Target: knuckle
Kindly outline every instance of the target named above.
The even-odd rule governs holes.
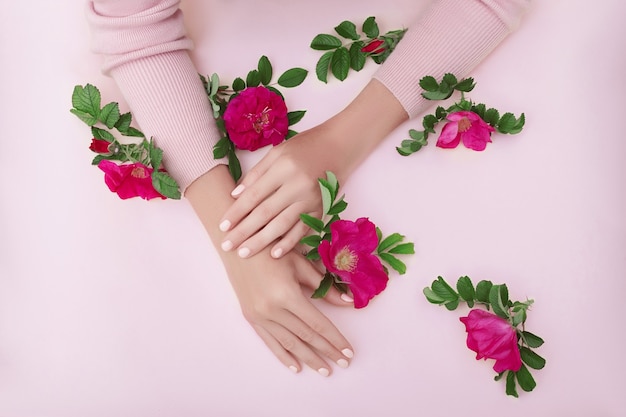
[[[321,334],[323,334],[326,329],[322,321],[318,320],[313,320],[309,325],[312,330],[316,333]]]
[[[296,342],[294,338],[290,336],[283,336],[278,338],[278,340],[281,345],[284,349],[288,351],[292,351],[294,350],[296,346]]]
[[[300,329],[297,334],[298,338],[305,342],[309,344],[314,341],[314,334],[312,331],[305,329]]]

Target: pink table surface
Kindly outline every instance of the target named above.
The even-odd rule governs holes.
[[[100,171],[90,166],[89,131],[68,112],[73,85],[91,82],[101,87],[105,100],[123,101],[113,82],[99,72],[99,57],[92,56],[81,2],[66,0],[51,2],[6,2],[0,27],[2,106],[0,121],[0,417],[317,416],[440,416],[467,415],[626,417],[623,302],[626,295],[626,221],[624,112],[626,87],[626,6],[622,0],[568,0],[535,2],[519,30],[472,73],[479,84],[470,97],[507,111],[527,113],[527,128],[515,137],[496,136],[485,152],[437,149],[433,144],[411,157],[400,157],[394,148],[420,120],[409,121],[392,133],[343,188],[350,203],[345,218],[368,216],[386,231],[401,231],[416,244],[417,254],[409,260],[406,276],[394,275],[387,290],[364,310],[341,309],[318,303],[355,346],[356,355],[350,368],[325,379],[309,369],[296,376],[281,366],[246,323],[214,249],[187,202],[122,201],[106,190]],[[219,72],[225,81],[246,73],[263,53],[270,57],[277,72],[296,65],[312,69],[319,54],[307,47],[314,34],[330,31],[339,21],[376,15],[384,30],[407,25],[423,10],[408,0],[383,2],[194,0],[185,2],[186,20],[198,47],[193,54],[201,73]],[[492,362],[475,361],[458,318],[464,311],[450,313],[426,302],[420,291],[439,275],[455,281],[461,275],[507,283],[513,299],[536,299],[526,325],[547,342],[537,351],[549,361],[545,369],[534,373],[537,389],[516,399],[504,395],[504,384],[493,382]],[[297,129],[312,127],[345,106],[377,69],[371,62],[362,72],[324,86],[311,75],[302,86],[286,93],[290,108],[309,110]],[[265,151],[241,156],[247,168]]]

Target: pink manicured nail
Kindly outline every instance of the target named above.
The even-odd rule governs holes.
[[[348,295],[344,293],[342,293],[340,297],[343,301],[350,303],[352,303],[354,301],[353,298]]]
[[[352,350],[348,348],[346,348],[341,351],[343,355],[347,357],[348,358],[353,358],[354,354]]]
[[[296,367],[292,365],[293,366],[289,366],[289,369],[294,373],[298,373],[298,371],[297,367]]]
[[[221,245],[222,250],[227,251],[231,250],[233,247],[233,245],[231,241],[227,240],[228,241],[224,241]]]
[[[219,228],[222,232],[225,232],[229,230],[231,226],[231,222],[228,220],[224,220],[224,221],[220,223]]]
[[[244,247],[240,249],[239,248],[238,255],[242,258],[247,258],[250,254],[251,253],[250,249]]]
[[[339,359],[337,362],[338,366],[342,368],[347,368],[349,366],[349,362],[347,360],[343,359]]]
[[[318,371],[319,374],[325,377],[329,376],[330,373],[328,369],[324,368],[320,368]]]
[[[240,184],[231,192],[231,196],[237,196],[242,193],[245,188],[246,187],[242,184]]]
[[[275,258],[279,258],[283,253],[283,250],[281,248],[277,248],[272,252],[272,256]]]

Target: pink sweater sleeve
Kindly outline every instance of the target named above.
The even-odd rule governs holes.
[[[164,164],[169,173],[177,180],[183,191],[196,179],[215,166],[226,161],[214,160],[212,149],[220,137],[212,115],[212,111],[198,74],[187,52],[192,46],[192,42],[187,38],[179,5],[179,0],[91,0],[88,4],[87,15],[92,31],[92,49],[104,57],[103,71],[114,78],[131,109],[137,123],[148,137],[153,137],[158,146],[164,150]]]
[[[439,0],[416,22],[410,26],[405,36],[394,51],[373,76],[384,84],[400,102],[411,119],[420,114],[433,103],[420,96],[419,80],[426,75],[431,75],[440,80],[445,73],[450,72],[461,78],[466,76],[518,25],[522,15],[529,5],[530,0]]]

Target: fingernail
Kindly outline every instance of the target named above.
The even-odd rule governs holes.
[[[272,256],[275,258],[279,258],[283,253],[283,250],[281,248],[277,248],[272,252]]]
[[[348,358],[353,358],[354,354],[352,350],[348,348],[346,348],[341,351],[343,355],[347,357]]]
[[[343,301],[350,303],[352,303],[354,301],[352,297],[351,297],[347,294],[346,293],[342,293],[340,297]]]
[[[233,247],[233,245],[231,241],[227,240],[228,241],[224,241],[221,245],[222,250],[227,251],[231,250]]]
[[[320,368],[318,371],[319,374],[325,377],[329,376],[330,373],[328,369],[324,368]]]
[[[343,359],[339,359],[337,362],[338,366],[342,368],[347,368],[349,366],[349,362],[347,360]]]
[[[297,367],[296,367],[292,365],[293,366],[289,366],[289,369],[294,373],[298,373],[298,371]]]
[[[229,230],[231,226],[231,222],[228,220],[224,220],[224,221],[220,223],[219,228],[222,232],[225,232]]]
[[[241,258],[245,258],[249,256],[251,252],[249,248],[244,247],[244,248],[239,249],[238,254]]]
[[[242,193],[245,188],[246,187],[242,184],[240,184],[231,192],[231,196],[237,196]]]

